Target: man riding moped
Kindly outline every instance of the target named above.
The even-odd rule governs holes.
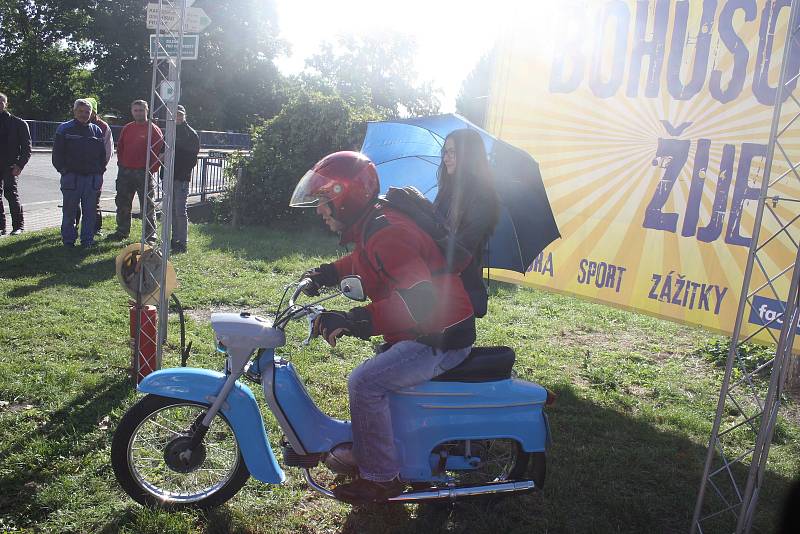
[[[337,152],[322,159],[300,179],[289,204],[294,207],[314,207],[330,229],[340,234],[340,245],[354,243],[354,251],[332,263],[323,264],[302,275],[312,281],[304,290],[309,296],[318,296],[320,288],[334,286],[347,275],[359,275],[370,304],[347,311],[324,311],[313,323],[313,335],[321,335],[332,347],[343,334],[365,339],[382,334],[385,342],[376,355],[358,366],[349,376],[348,386],[353,435],[352,453],[358,468],[358,476],[353,482],[336,487],[334,493],[338,499],[354,503],[388,499],[401,493],[404,485],[398,480],[400,466],[394,441],[388,393],[425,382],[458,365],[469,355],[476,336],[472,305],[457,273],[450,272],[444,256],[432,238],[404,213],[377,202],[379,180],[375,166],[365,155],[355,152]]]

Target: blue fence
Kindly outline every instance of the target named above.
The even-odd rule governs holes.
[[[201,147],[211,149],[234,149],[249,150],[251,146],[250,134],[237,132],[224,132],[197,130],[200,138]],[[30,129],[33,145],[39,147],[45,147],[52,146],[56,130],[61,123],[60,122],[25,120]],[[123,126],[113,125],[111,126],[113,138],[118,139]]]

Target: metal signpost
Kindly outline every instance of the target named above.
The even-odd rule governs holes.
[[[766,161],[755,218],[753,233],[737,315],[691,527],[692,533],[728,532],[745,533],[751,531],[759,496],[764,484],[765,470],[783,393],[793,356],[792,349],[800,318],[800,302],[798,291],[800,276],[800,199],[787,195],[787,181],[796,188],[800,179],[800,154],[785,140],[800,131],[800,90],[796,89],[799,73],[789,72],[790,54],[800,36],[800,0],[792,0],[791,8],[766,157]],[[756,301],[764,296],[783,303],[783,314],[776,313],[758,330],[748,336],[741,336],[742,324],[757,307]],[[742,345],[764,331],[768,331],[777,345],[773,359],[761,364],[748,361]],[[798,252],[792,264],[778,265],[770,259],[773,247],[787,247]],[[755,270],[765,282],[757,282],[753,276]],[[776,337],[771,328],[779,328],[780,334]],[[764,214],[768,214],[767,223],[761,225]]]
[[[164,150],[157,154],[148,149],[146,164],[147,173],[154,167],[163,167],[162,198],[157,202],[155,196],[156,176],[146,181],[146,192],[142,215],[142,234],[140,248],[141,257],[136,307],[140,310],[144,304],[142,294],[152,293],[154,285],[158,294],[156,339],[152,339],[154,330],[143,323],[141,312],[136,314],[133,367],[134,378],[137,382],[148,373],[161,368],[164,343],[167,333],[168,299],[167,277],[172,219],[172,200],[177,108],[181,92],[180,77],[182,60],[197,59],[199,40],[198,35],[185,35],[187,31],[200,31],[211,22],[201,9],[189,8],[194,0],[160,0],[147,5],[147,27],[156,31],[150,38],[150,48],[153,67],[150,102],[150,121],[154,124],[158,118],[165,121]],[[139,356],[141,346],[156,345],[156,355],[154,365],[149,364]],[[153,145],[153,133],[151,128],[148,133],[148,147]],[[146,214],[151,210],[155,212],[155,216],[151,222]]]

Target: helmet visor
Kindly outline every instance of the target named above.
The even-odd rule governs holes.
[[[301,179],[295,188],[289,203],[289,207],[295,207],[304,208],[315,207],[332,199],[333,189],[331,180],[310,169]]]

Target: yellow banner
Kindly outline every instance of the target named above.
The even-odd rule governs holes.
[[[529,2],[515,17],[499,49],[491,89],[487,129],[500,138],[528,151],[538,162],[562,238],[547,247],[524,276],[504,271],[496,278],[573,294],[728,333],[733,330],[763,174],[791,1],[719,0],[603,1]],[[761,253],[763,268],[755,266],[751,288],[763,287],[745,307],[742,337],[763,329],[755,338],[769,343],[777,338],[797,247],[788,232],[767,243]],[[782,223],[800,215],[800,204],[784,198],[800,199],[800,176],[795,177],[776,150],[772,178],[788,174],[778,189],[781,197],[764,212],[762,236],[776,234]],[[797,161],[800,136],[788,136],[781,145]],[[790,99],[783,108],[788,121],[799,109]],[[793,48],[789,69],[796,75],[800,56]]]

